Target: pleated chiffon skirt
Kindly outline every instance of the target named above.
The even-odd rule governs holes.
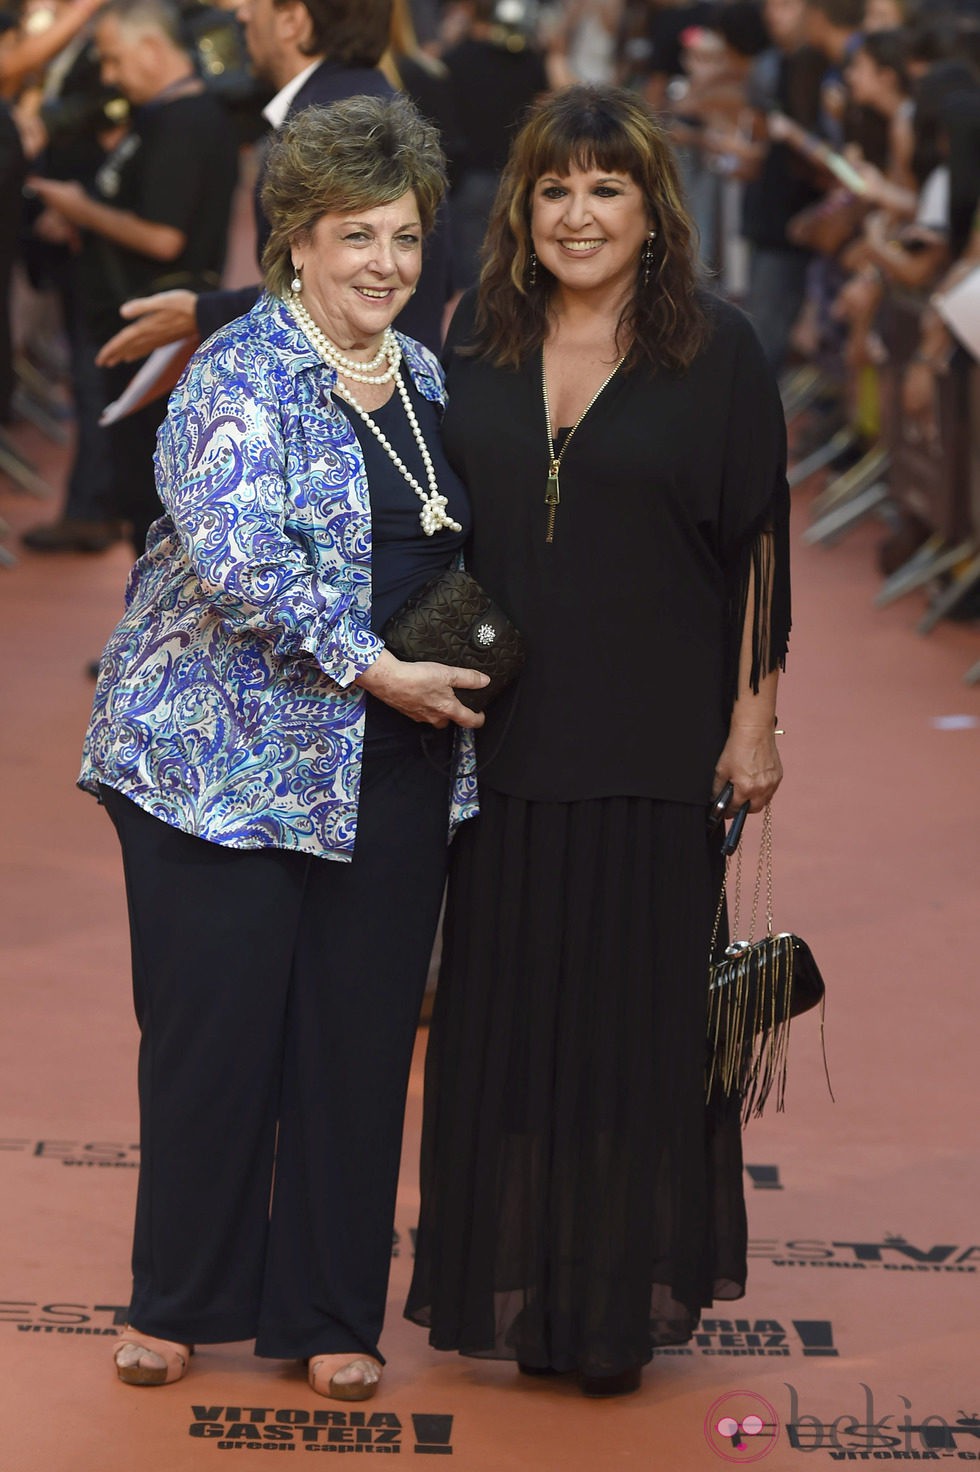
[[[454,843],[442,965],[428,1048],[422,1152],[422,1200],[415,1269],[405,1314],[429,1329],[433,1347],[592,1375],[613,1374],[691,1336],[704,1306],[743,1295],[746,1272],[746,1233],[738,1100],[705,1102],[705,1003],[709,946],[722,876],[717,834],[709,840],[702,808],[618,796],[571,803],[537,803],[483,790],[481,817],[464,825]]]

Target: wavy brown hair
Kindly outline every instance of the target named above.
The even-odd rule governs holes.
[[[621,315],[616,334],[629,369],[641,361],[673,371],[686,370],[702,346],[709,331],[697,288],[697,254],[694,228],[684,206],[676,163],[667,137],[648,105],[622,88],[575,85],[540,102],[516,137],[491,210],[477,300],[475,352],[501,366],[517,366],[540,348],[546,336],[555,278],[538,260],[534,287],[530,283],[532,194],[537,181],[547,173],[565,178],[573,167],[627,174],[643,192],[652,227],[656,228],[649,283],[643,286],[644,269],[638,255],[635,288]]]
[[[266,287],[273,294],[287,298],[289,282],[294,273],[291,260],[292,241],[308,235],[322,214],[366,210],[396,201],[410,191],[414,194],[423,234],[430,232],[446,188],[445,163],[436,127],[423,118],[408,97],[357,95],[326,106],[310,106],[287,122],[270,149],[260,198],[271,229],[261,258]]]

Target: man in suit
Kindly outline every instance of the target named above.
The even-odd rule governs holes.
[[[377,66],[389,42],[392,0],[240,0],[238,11],[254,67],[278,90],[263,112],[273,130],[310,105],[326,105],[356,94],[390,95],[392,88]],[[184,338],[206,338],[227,322],[250,310],[262,289],[257,285],[234,291],[207,292],[171,291],[126,302],[120,313],[131,322],[105,343],[98,360],[105,365],[132,362],[158,346]],[[441,313],[450,293],[447,232],[444,218],[426,243],[425,265],[416,295],[401,313],[396,326],[437,351],[441,343]],[[255,206],[259,257],[268,232],[257,185]]]

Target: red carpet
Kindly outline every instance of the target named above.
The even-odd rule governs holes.
[[[874,613],[873,529],[867,527],[830,552],[796,546],[796,628],[780,711],[786,779],[775,810],[777,925],[806,935],[829,982],[827,1041],[837,1104],[826,1097],[815,1018],[802,1018],[794,1032],[787,1113],[750,1126],[745,1140],[752,1257],[748,1297],[706,1319],[692,1347],[657,1356],[640,1393],[617,1403],[585,1402],[571,1385],[519,1379],[512,1367],[437,1355],[400,1315],[411,1263],[421,1076],[413,1077],[385,1349],[390,1361],[380,1397],[358,1411],[313,1396],[297,1367],[253,1360],[248,1345],[205,1348],[182,1384],[154,1391],[120,1387],[111,1373],[111,1343],[128,1295],[128,1249],[135,1180],[135,1025],[131,1016],[124,903],[117,843],[104,813],[72,787],[92,689],[82,672],[116,619],[128,557],[122,547],[100,557],[29,555],[0,577],[4,601],[3,856],[5,1011],[0,1176],[3,1203],[0,1374],[5,1412],[0,1441],[3,1472],[196,1472],[286,1458],[449,1456],[456,1472],[604,1472],[608,1469],[705,1469],[764,1460],[773,1472],[847,1461],[980,1461],[980,1188],[977,1177],[977,904],[980,693],[960,683],[979,653],[976,629],[944,624],[928,641],[914,635],[918,596]],[[0,481],[0,513],[17,528],[38,520],[38,507]],[[54,478],[62,460],[24,428],[15,438]],[[937,718],[973,716],[942,730]]]

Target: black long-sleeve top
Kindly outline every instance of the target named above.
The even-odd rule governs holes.
[[[455,315],[445,355],[449,401],[443,428],[447,457],[468,488],[475,525],[466,564],[526,636],[528,659],[514,692],[492,706],[478,740],[481,783],[518,797],[559,802],[621,794],[707,804],[716,760],[727,738],[750,576],[755,571],[754,664],[755,681],[784,660],[789,631],[788,511],[783,414],[775,383],[749,320],[733,307],[711,299],[705,304],[713,327],[708,342],[685,374],[620,369],[581,422],[561,461],[561,501],[552,544],[546,543],[548,452],[539,352],[515,371],[454,351],[472,336],[474,301],[470,294]]]

